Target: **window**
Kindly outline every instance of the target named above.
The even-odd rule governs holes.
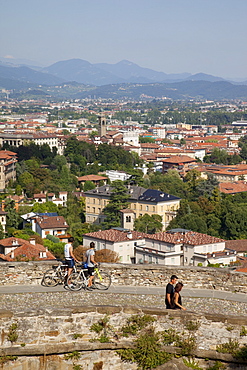
[[[171,258],[171,264],[174,265],[175,263],[175,258]]]
[[[129,261],[130,260],[130,256],[128,254],[127,256],[127,261]]]
[[[126,216],[126,222],[131,222],[131,216]]]
[[[123,256],[119,256],[119,261],[122,262],[123,258]]]
[[[149,206],[146,206],[146,211],[149,211]]]
[[[142,205],[140,205],[140,210],[142,210]]]
[[[153,206],[153,212],[155,212],[155,206]]]

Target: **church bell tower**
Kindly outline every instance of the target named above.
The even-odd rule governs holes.
[[[98,116],[99,126],[99,136],[101,137],[105,135],[106,135],[106,117],[102,115],[100,115]]]

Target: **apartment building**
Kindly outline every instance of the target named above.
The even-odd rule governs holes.
[[[0,136],[0,146],[3,146],[3,144],[7,143],[8,145],[18,147],[22,145],[26,145],[32,142],[37,145],[49,144],[48,145],[52,151],[54,147],[57,148],[57,154],[62,155],[63,155],[65,145],[64,141],[62,137],[55,134],[50,134],[43,132],[29,133],[25,131],[22,132],[21,130],[17,131],[16,130],[10,133],[1,133]]]
[[[214,176],[218,181],[220,183],[229,182],[233,183],[238,181],[241,180],[246,181],[247,179],[247,164],[229,165],[230,166],[225,165],[209,164],[203,163],[205,164],[200,164],[196,169],[201,172],[201,176],[206,179],[207,178],[209,173],[214,175]]]
[[[0,192],[4,191],[8,184],[10,180],[16,181],[16,161],[17,163],[16,153],[7,150],[3,150],[1,151],[0,152]]]
[[[232,251],[225,251],[225,240],[207,235],[183,229],[175,229],[165,232],[161,232],[154,234],[146,234],[135,231],[130,232],[126,230],[111,229],[89,233],[83,235],[84,242],[87,247],[93,240],[96,246],[96,250],[107,249],[114,251],[119,255],[119,259],[121,263],[143,264],[159,264],[173,266],[197,266],[199,262],[202,266],[207,266],[209,258],[214,258],[214,264],[220,260],[214,256],[221,256],[220,263],[228,264],[232,261],[236,260],[236,254]],[[222,259],[222,255],[230,257]]]
[[[196,160],[186,155],[183,155],[179,156],[171,156],[161,162],[163,162],[163,168],[162,172],[164,173],[168,172],[169,169],[173,169],[177,170],[180,176],[183,177],[184,177],[189,170],[193,169],[197,162]]]
[[[133,211],[136,218],[145,214],[153,215],[158,213],[162,218],[163,230],[167,227],[171,220],[175,217],[180,205],[180,198],[157,190],[147,189],[137,186],[127,186],[127,192],[129,196],[129,209]],[[86,222],[98,224],[102,223],[106,217],[103,213],[103,210],[109,202],[113,188],[107,184],[98,188],[91,190],[85,192],[86,204]]]

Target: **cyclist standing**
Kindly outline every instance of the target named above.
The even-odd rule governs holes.
[[[86,262],[88,266],[88,272],[90,277],[88,283],[88,289],[90,290],[92,289],[92,285],[94,276],[94,267],[97,266],[97,263],[94,258],[95,254],[95,243],[93,242],[90,243],[90,247],[86,252],[86,256],[87,260]]]
[[[68,243],[66,245],[65,243],[64,250],[65,260],[68,267],[68,272],[66,284],[67,286],[69,283],[69,278],[75,265],[75,260],[77,263],[79,262],[74,255],[73,251],[73,247],[72,243],[74,242],[74,238],[73,237],[69,237],[68,239]]]

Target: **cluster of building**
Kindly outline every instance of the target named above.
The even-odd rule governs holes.
[[[218,180],[220,191],[230,194],[247,191],[247,163],[231,166],[202,163],[204,157],[209,154],[216,148],[225,149],[228,154],[239,154],[238,140],[247,134],[247,121],[234,122],[225,128],[225,134],[219,134],[217,125],[191,125],[184,123],[173,125],[156,125],[147,127],[135,121],[119,122],[100,114],[98,125],[89,127],[87,119],[80,119],[76,121],[68,120],[65,127],[57,117],[56,125],[48,122],[48,115],[38,116],[33,115],[28,117],[5,116],[8,122],[3,122],[0,127],[0,146],[7,144],[16,147],[32,142],[38,145],[48,144],[51,150],[56,149],[58,154],[63,155],[67,137],[63,133],[64,128],[75,136],[79,140],[98,145],[104,143],[121,147],[128,151],[137,153],[145,163],[141,169],[146,175],[148,163],[152,163],[154,170],[166,173],[170,170],[176,170],[183,179],[190,170],[195,169],[201,173],[201,177],[206,179],[211,174]],[[240,258],[245,258],[244,253],[247,249],[247,244],[240,251],[233,242],[186,230],[165,230],[176,214],[180,206],[180,199],[172,195],[156,190],[131,185],[126,188],[129,196],[128,208],[120,211],[122,228],[100,231],[84,235],[85,246],[94,241],[98,249],[110,249],[118,253],[122,263],[155,263],[169,265],[200,265],[205,266],[209,263],[217,263],[228,265]],[[124,181],[129,178],[130,174],[113,169],[101,175],[78,176],[78,185],[84,186],[87,180],[95,184],[95,189],[85,191],[84,195],[86,202],[86,222],[100,225],[106,220],[103,210],[110,200],[112,188],[108,183],[118,179]],[[54,213],[32,213],[22,216],[24,225],[28,222],[33,230],[43,238],[49,235],[56,236],[61,241],[67,242],[69,226],[64,218]],[[16,153],[3,149],[0,153],[0,191],[4,191],[10,180],[16,181]],[[0,245],[0,260],[13,260],[18,254],[32,258],[30,250],[35,246],[33,241],[23,246],[22,242],[16,238]],[[134,220],[143,214],[153,215],[160,214],[162,221],[163,231],[152,235],[134,231]],[[42,203],[50,201],[57,205],[67,206],[67,192],[60,192],[57,198],[53,193],[34,194],[33,202]],[[47,251],[36,245],[35,258],[44,259],[51,257]],[[3,200],[0,215],[0,222],[5,232],[6,218]],[[24,196],[12,196],[16,208],[25,200]],[[154,142],[140,143],[140,137],[153,138]],[[97,128],[97,135],[91,135]],[[108,116],[115,113],[108,111]],[[74,108],[80,110],[79,106]]]

